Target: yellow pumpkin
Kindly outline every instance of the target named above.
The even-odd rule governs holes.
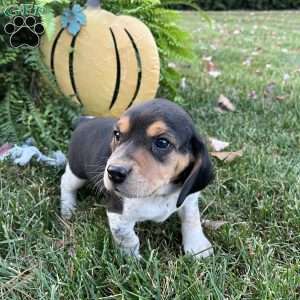
[[[60,26],[60,20],[57,18],[57,30],[52,40],[43,37],[40,48],[44,56],[45,63],[50,67],[56,78],[58,84],[64,94],[70,96],[83,105],[86,113],[98,116],[118,116],[134,103],[145,101],[155,97],[159,82],[160,65],[158,51],[153,37],[146,25],[136,18],[128,16],[117,16],[107,11],[88,7],[84,10],[87,20],[86,25],[82,27],[79,33],[73,36]]]

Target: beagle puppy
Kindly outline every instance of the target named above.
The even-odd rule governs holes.
[[[191,118],[184,110],[174,103],[163,99],[156,99],[132,107],[125,112],[118,120],[113,118],[102,118],[84,119],[79,122],[71,138],[66,169],[61,179],[61,213],[64,218],[69,219],[75,211],[77,190],[87,182],[92,182],[98,189],[106,191],[114,201],[119,201],[118,209],[113,205],[107,208],[108,221],[114,239],[116,243],[124,253],[139,257],[139,239],[134,229],[136,223],[148,220],[163,222],[174,212],[178,212],[182,226],[182,237],[184,252],[199,257],[206,257],[213,253],[212,247],[202,230],[198,205],[199,191],[206,187],[213,178],[213,168],[205,145],[195,129]]]

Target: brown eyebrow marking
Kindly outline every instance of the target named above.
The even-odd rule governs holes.
[[[178,153],[176,152],[171,154],[167,162],[163,163],[158,162],[151,156],[149,152],[142,148],[138,148],[133,154],[135,161],[139,167],[140,173],[143,177],[147,178],[148,181],[154,184],[158,180],[163,180],[169,182],[177,178],[178,175],[190,164],[191,160],[191,156],[189,153],[185,154]]]
[[[129,132],[130,128],[130,118],[128,116],[125,116],[121,117],[119,121],[117,123],[118,129],[119,127],[120,132],[125,133]]]
[[[162,121],[156,121],[150,125],[149,126],[146,131],[147,135],[151,137],[156,136],[161,134],[166,133],[166,132],[168,128],[166,124]]]

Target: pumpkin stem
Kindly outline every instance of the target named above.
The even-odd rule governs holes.
[[[101,5],[100,4],[101,1],[99,0],[87,0],[87,7],[96,8],[100,8]]]

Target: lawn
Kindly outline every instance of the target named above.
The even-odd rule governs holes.
[[[186,88],[180,88],[177,99],[193,116],[200,133],[205,136],[211,136],[230,143],[228,150],[233,151],[243,149],[243,156],[229,163],[213,159],[216,172],[216,180],[203,194],[200,202],[203,218],[229,222],[216,230],[205,228],[207,235],[214,246],[215,255],[207,259],[195,262],[191,258],[182,256],[180,245],[180,225],[176,215],[162,225],[150,223],[139,225],[137,229],[141,238],[143,259],[139,262],[122,257],[114,247],[108,228],[104,210],[93,197],[86,197],[86,191],[81,192],[79,210],[72,224],[64,224],[58,216],[60,171],[34,164],[24,168],[12,166],[8,163],[0,164],[0,224],[0,299],[206,299],[300,299],[300,131],[300,12],[233,12],[209,13],[212,20],[211,24],[203,22],[196,13],[184,13],[183,24],[194,36],[197,59],[193,65],[182,65],[175,62],[175,67],[181,68],[186,78]],[[235,112],[218,113],[214,108],[220,93],[229,98],[237,108]],[[215,79],[207,73],[203,58],[208,56],[222,74]]]

